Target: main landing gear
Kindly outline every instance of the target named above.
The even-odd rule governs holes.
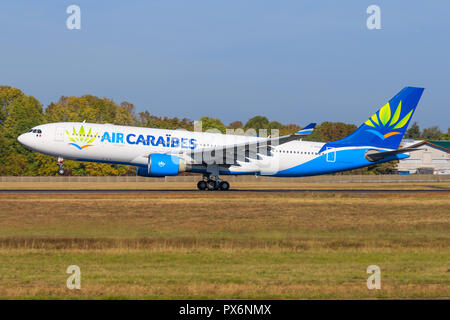
[[[65,171],[64,168],[64,159],[62,157],[58,157],[58,163],[57,163],[59,167],[58,172],[59,175],[64,175]]]
[[[230,184],[226,181],[220,180],[218,176],[214,176],[214,179],[211,179],[209,174],[205,175],[203,175],[203,179],[198,182],[196,187],[200,190],[208,190],[212,191],[217,190],[224,191],[228,191],[230,187]]]

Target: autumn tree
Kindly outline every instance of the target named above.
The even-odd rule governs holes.
[[[50,103],[45,110],[36,98],[30,96],[26,96],[21,90],[7,86],[0,86],[0,175],[57,175],[56,158],[27,150],[17,140],[18,136],[35,126],[43,123],[60,122],[81,122],[106,123],[166,129],[179,129],[194,130],[193,120],[185,118],[160,117],[152,114],[147,110],[137,114],[133,104],[125,101],[118,104],[109,98],[101,98],[91,95],[84,95],[80,97],[68,96],[63,96],[56,102]],[[130,166],[71,161],[65,161],[66,174],[83,176],[92,175],[119,175],[134,174],[134,169]],[[244,124],[240,121],[235,121],[229,124],[228,128],[249,130],[255,129],[257,135],[259,129],[278,129],[280,136],[294,133],[302,129],[296,124],[283,124],[263,116],[254,116]],[[349,135],[356,129],[355,125],[338,122],[324,122],[316,127],[312,134],[303,138],[305,140],[327,142],[337,140]],[[437,126],[424,129],[421,134],[418,124],[414,123],[407,131],[405,137],[416,139],[421,137],[425,139],[450,139],[450,131],[443,134]],[[392,172],[395,166],[395,161],[382,164],[345,172],[339,174],[375,174]],[[218,129],[221,133],[226,133],[226,127],[219,118],[201,117],[203,131],[210,129]]]
[[[0,121],[0,174],[10,174],[15,175],[28,174],[33,175],[29,164],[33,162],[34,158],[34,154],[20,144],[17,140],[18,136],[36,125],[43,123],[44,119],[42,106],[37,99],[31,96],[27,96],[19,90],[14,88],[3,86],[0,90],[1,117]]]
[[[166,129],[183,129],[193,131],[193,122],[186,118],[180,119],[176,117],[172,118],[164,117],[165,118],[155,116],[150,114],[147,110],[143,112],[140,112],[137,121],[137,125],[143,127],[155,128]]]
[[[228,127],[228,128],[233,129],[243,128],[243,123],[240,121],[234,121],[230,123]]]
[[[439,139],[440,140],[450,140],[450,129],[449,127],[447,133],[443,133]]]
[[[295,124],[286,124],[288,125],[284,125],[280,130],[280,136],[291,134],[293,134],[301,130],[301,127]]]
[[[407,139],[417,139],[420,137],[421,133],[419,125],[415,122],[406,130],[404,138],[405,137]]]
[[[226,128],[225,126],[220,119],[217,119],[208,117],[204,116],[206,117],[202,117],[200,120],[202,123],[202,131],[204,131],[204,132],[208,130],[215,129],[219,130],[221,133],[225,133],[226,132]]]
[[[323,122],[315,129],[318,131],[323,142],[327,142],[334,141],[341,139],[349,135],[357,129],[356,125],[351,124],[347,124],[340,122]]]
[[[256,130],[257,133],[260,129],[268,129],[269,127],[269,121],[267,117],[261,116],[256,116],[254,117],[253,117],[247,121],[244,127],[245,130],[252,129]]]
[[[438,126],[433,126],[429,128],[425,128],[422,133],[421,136],[422,139],[433,140],[438,140],[442,134],[442,133]]]

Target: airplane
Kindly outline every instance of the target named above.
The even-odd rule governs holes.
[[[171,130],[79,122],[64,122],[39,125],[18,137],[18,141],[29,149],[58,158],[59,174],[64,174],[64,159],[136,166],[136,175],[146,177],[175,176],[182,172],[200,173],[204,176],[197,184],[198,190],[229,190],[230,184],[218,175],[254,175],[278,177],[298,177],[327,174],[359,168],[409,157],[408,153],[419,149],[408,148],[398,149],[401,141],[423,92],[424,88],[405,87],[351,134],[339,140],[326,143],[303,141],[302,138],[312,133],[316,123],[310,124],[294,134],[279,137],[215,133],[180,130]]]

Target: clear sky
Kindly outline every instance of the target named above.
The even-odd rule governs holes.
[[[427,88],[413,119],[422,127],[437,125],[445,132],[450,125],[450,1],[391,1],[209,0],[161,0],[131,1],[81,0],[77,1],[47,0],[5,0],[0,3],[0,84],[17,87],[40,100],[44,106],[62,96],[90,94],[134,103],[138,112],[147,109],[154,115],[185,117],[196,120],[205,115],[222,119],[226,124],[235,120],[245,121],[254,115],[265,115],[271,120],[302,125],[309,122],[342,121],[359,125],[395,94],[405,86],[421,86]],[[67,30],[66,25],[66,9],[71,3],[81,7],[81,30]],[[367,30],[367,6],[377,4],[381,9],[381,30]]]

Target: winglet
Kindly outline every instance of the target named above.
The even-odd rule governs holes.
[[[316,123],[311,123],[299,131],[294,134],[296,135],[308,135],[312,133],[316,125]]]

